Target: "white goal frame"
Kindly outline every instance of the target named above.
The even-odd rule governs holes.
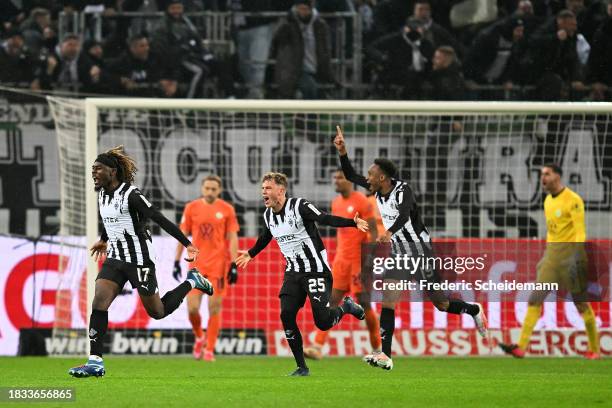
[[[121,109],[173,109],[226,112],[306,113],[367,114],[416,115],[426,116],[447,115],[514,114],[612,114],[612,103],[608,102],[500,102],[434,101],[376,101],[364,100],[360,101],[300,100],[260,100],[188,99],[136,98],[86,98],[85,103],[85,163],[93,163],[98,153],[97,144],[98,113],[100,109],[116,108]],[[88,187],[85,194],[87,243],[88,249],[98,238],[98,218],[97,195],[93,189]],[[88,257],[87,268],[87,316],[90,316],[98,267],[92,257]],[[90,179],[90,167],[85,165],[85,181]]]

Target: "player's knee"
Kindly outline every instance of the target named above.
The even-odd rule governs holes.
[[[157,320],[163,319],[165,316],[165,312],[163,308],[151,307],[149,308],[145,308],[149,316],[154,319]]]
[[[331,319],[325,318],[321,316],[315,315],[314,320],[315,325],[318,329],[322,331],[326,331],[330,329],[333,325],[333,322],[329,320]]]
[[[209,306],[209,315],[214,316],[219,314],[221,309],[221,306],[219,305]]]
[[[106,295],[102,292],[96,292],[93,299],[92,304],[92,309],[104,311],[107,311],[110,305],[111,301],[110,302],[111,297]]]
[[[155,311],[153,312],[149,312],[149,316],[156,320],[160,320],[164,318],[165,317],[165,313],[162,311]]]

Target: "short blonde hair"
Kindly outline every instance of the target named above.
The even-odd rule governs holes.
[[[264,174],[262,178],[262,183],[266,181],[273,181],[275,184],[280,185],[286,188],[287,188],[288,184],[288,178],[285,174],[277,172],[269,172],[265,174]]]

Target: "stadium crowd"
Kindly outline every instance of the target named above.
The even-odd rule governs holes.
[[[361,24],[363,92],[354,94],[364,98],[454,100],[481,98],[484,89],[490,99],[571,100],[612,100],[612,0],[317,0],[239,0],[5,0],[0,3],[0,85],[24,87],[34,90],[78,92],[84,94],[197,98],[209,97],[264,98],[300,98],[309,99],[333,97],[335,90],[348,85],[335,76],[333,53],[338,44],[330,27],[334,22],[322,17],[337,12],[356,11]],[[204,32],[191,16],[203,11],[233,12],[231,32],[235,47],[231,53],[220,53],[205,44]],[[102,36],[86,29],[78,34],[61,31],[59,14],[83,13],[86,23],[94,20],[87,17],[97,13],[103,17]],[[163,17],[146,23],[139,17],[112,18],[127,12],[164,12]],[[264,12],[282,12],[285,18],[272,18]]]

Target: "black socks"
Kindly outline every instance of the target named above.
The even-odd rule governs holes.
[[[108,311],[105,311],[93,309],[90,318],[89,332],[90,344],[90,354],[102,357],[103,349],[103,344],[104,336],[106,333],[108,325]]]

